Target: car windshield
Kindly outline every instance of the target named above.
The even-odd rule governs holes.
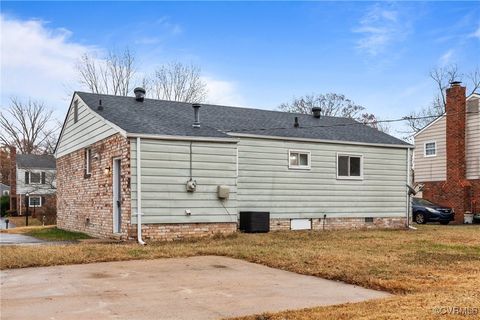
[[[431,202],[427,200],[419,198],[413,198],[413,203],[417,205],[430,206],[434,206],[436,205]]]

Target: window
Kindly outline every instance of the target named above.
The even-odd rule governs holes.
[[[85,149],[85,177],[89,177],[91,174],[91,149],[89,148],[87,149]]]
[[[41,174],[38,172],[31,172],[29,173],[30,177],[29,182],[33,184],[39,184],[41,181]]]
[[[310,160],[311,156],[309,151],[308,151],[289,150],[289,168],[292,169],[310,169],[311,165],[310,164]]]
[[[427,157],[431,157],[436,156],[436,142],[428,142],[424,144],[424,156]]]
[[[30,196],[29,199],[29,207],[41,207],[42,203],[42,198],[39,196]]]
[[[363,155],[357,155],[337,154],[337,179],[363,179]]]
[[[75,124],[78,120],[78,100],[75,100],[74,103],[74,111],[73,109],[74,115],[74,122]]]

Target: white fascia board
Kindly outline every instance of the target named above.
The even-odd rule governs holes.
[[[229,132],[228,134],[235,137],[256,138],[260,139],[273,140],[299,141],[304,142],[329,143],[332,144],[358,145],[363,146],[382,147],[395,148],[408,149],[412,149],[415,147],[409,144],[407,145],[383,144],[377,143],[370,143],[356,142],[336,140],[329,140],[306,138],[285,137],[279,136],[272,136],[264,135],[248,134]]]
[[[214,142],[237,143],[239,142],[239,139],[231,138],[226,138],[206,137],[186,136],[164,135],[147,134],[135,133],[127,133],[127,137],[132,138],[138,138],[136,137],[147,139],[167,140],[190,141],[195,141]]]

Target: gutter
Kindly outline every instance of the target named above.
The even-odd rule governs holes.
[[[141,142],[141,138],[137,136],[136,141],[136,162],[137,168],[136,172],[137,176],[137,240],[139,244],[143,245],[147,244],[142,240],[142,230],[141,217],[142,215],[141,210],[142,210],[141,203],[141,148],[140,146]]]
[[[232,132],[228,132],[229,135],[233,137],[243,138],[253,138],[271,140],[296,141],[306,142],[323,143],[337,144],[354,145],[366,146],[377,147],[383,147],[405,149],[413,149],[415,145],[407,144],[392,144],[372,143],[356,142],[352,141],[332,140],[321,139],[305,138],[292,137],[276,136],[265,135],[251,134],[238,133]]]

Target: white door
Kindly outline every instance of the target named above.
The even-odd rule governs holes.
[[[112,174],[113,180],[113,233],[120,233],[121,231],[121,173],[121,159],[114,159],[113,162],[113,176]]]

